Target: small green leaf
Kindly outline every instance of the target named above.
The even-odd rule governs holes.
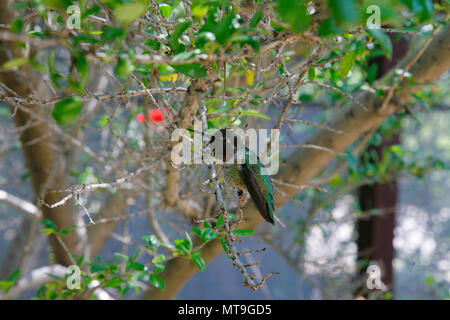
[[[356,52],[354,51],[352,51],[348,53],[341,59],[340,64],[340,72],[342,77],[346,77],[350,71],[353,67],[356,60]]]
[[[271,120],[272,119],[265,114],[253,109],[248,109],[244,111],[240,114],[240,118],[242,116],[248,116],[262,118],[267,120]]]
[[[318,31],[318,35],[322,37],[325,37],[334,35],[339,34],[342,30],[338,25],[337,27],[336,19],[332,17],[331,18],[325,19],[319,26]]]
[[[65,125],[73,123],[82,109],[83,103],[81,97],[71,97],[65,98],[61,100],[56,103],[52,112],[52,116],[59,125]]]
[[[129,259],[128,256],[125,255],[121,253],[116,252],[115,254],[114,252],[114,257],[125,260],[126,261],[130,260]]]
[[[172,65],[172,66],[175,70],[188,76],[194,78],[204,78],[208,75],[207,74],[206,70],[201,67],[200,63],[195,63],[191,64],[177,65]]]
[[[248,35],[244,35],[240,34],[242,35],[237,35],[231,38],[230,41],[233,43],[238,43],[242,45],[247,44],[251,46],[255,51],[257,53],[259,52],[260,48],[260,44],[259,40],[255,37]]]
[[[161,14],[168,20],[172,12],[172,7],[169,5],[164,3],[160,3],[162,4],[159,4],[159,9]]]
[[[213,239],[219,234],[214,232],[213,231],[211,228],[206,228],[202,230],[200,237],[202,242],[204,243]]]
[[[199,270],[204,271],[206,267],[206,265],[202,257],[201,256],[201,251],[199,250],[197,251],[196,251],[192,254],[191,258],[194,263],[199,269]]]
[[[150,282],[154,287],[158,289],[163,290],[165,289],[165,284],[162,278],[159,276],[155,274],[150,274]]]
[[[312,66],[311,65],[308,71],[308,78],[311,82],[312,81],[314,80],[316,75],[315,68]]]
[[[8,278],[8,281],[14,283],[20,278],[21,271],[20,269],[16,269]]]
[[[43,4],[47,5],[49,7],[56,9],[66,10],[66,8],[72,4],[72,1],[70,0],[41,0]]]
[[[146,242],[149,246],[153,248],[157,247],[161,245],[161,243],[155,235],[150,235],[148,236],[142,236],[142,238],[141,239]]]
[[[341,176],[337,175],[335,175],[329,182],[330,186],[337,186],[341,185],[343,181]]]
[[[389,59],[391,59],[392,55],[392,43],[390,38],[385,32],[380,29],[368,29],[367,31],[369,35],[373,37],[374,38],[376,43],[377,43],[388,58]]]
[[[259,10],[255,12],[255,13],[250,21],[249,26],[251,28],[255,28],[261,20],[263,15],[263,12]]]
[[[115,288],[120,286],[124,281],[123,279],[117,276],[116,276],[114,277],[113,277],[109,280],[108,281],[105,285],[105,287]]]
[[[56,232],[54,231],[56,230],[49,228],[44,228],[39,231],[41,232],[46,236],[48,236]]]
[[[429,276],[427,276],[425,280],[425,281],[428,286],[432,286],[435,282],[435,279],[433,277]]]
[[[20,18],[16,18],[16,19],[12,21],[10,26],[11,32],[16,33],[21,33],[23,26],[23,20]]]
[[[80,77],[80,84],[83,88],[88,79],[89,73],[89,65],[86,58],[84,53],[82,53],[78,52],[74,54],[75,62],[75,64],[79,73]]]
[[[56,230],[56,225],[53,221],[46,219],[45,219],[41,221],[41,224],[48,228],[55,230]]]
[[[349,24],[356,21],[358,18],[358,11],[356,5],[356,0],[328,0],[328,4],[333,14],[331,15],[336,18],[337,22],[340,24]]]
[[[131,261],[127,263],[126,268],[128,270],[132,270],[143,271],[145,270],[145,266],[142,264],[137,262]]]
[[[281,21],[287,23],[291,28],[293,32],[301,33],[307,30],[309,26],[311,16],[307,14],[306,2],[308,1],[302,0],[278,0],[275,9],[280,18]]]
[[[153,272],[156,273],[160,273],[164,271],[165,270],[165,266],[163,265],[158,264],[154,265],[154,267]]]
[[[174,29],[173,33],[170,37],[169,42],[170,47],[175,54],[177,54],[185,50],[185,46],[179,42],[179,38],[182,36],[183,32],[187,30],[191,24],[191,22],[187,21],[177,25]]]
[[[144,41],[144,45],[148,46],[149,47],[154,50],[158,51],[161,47],[161,43],[157,41],[151,39],[147,39]]]
[[[191,228],[191,232],[195,234],[199,237],[201,236],[202,230],[196,227],[192,227],[194,228]]]
[[[250,229],[239,229],[237,230],[232,230],[233,234],[239,237],[244,237],[252,235],[254,232],[254,230]]]
[[[10,60],[4,63],[1,68],[5,70],[7,70],[24,65],[29,62],[28,58],[24,57],[19,57]]]
[[[69,234],[69,232],[68,231],[63,229],[64,230],[62,230],[56,233],[60,236],[65,236]]]
[[[220,215],[217,220],[216,225],[216,227],[219,227],[223,225],[224,224],[224,220],[223,215]]]
[[[123,28],[108,26],[104,26],[102,30],[102,34],[101,37],[102,41],[107,42],[112,42],[118,38],[120,38],[124,36],[125,35],[125,31]]]
[[[125,24],[128,24],[143,15],[146,11],[146,6],[142,3],[137,2],[133,3],[127,3],[119,5],[114,8],[114,15],[116,19]]]
[[[127,58],[120,58],[118,63],[115,69],[115,73],[121,78],[128,78],[135,68],[132,62]]]
[[[158,255],[152,259],[152,263],[156,265],[159,265],[166,261],[166,256],[164,254],[160,254]]]
[[[367,71],[367,80],[370,85],[372,85],[376,79],[376,78],[378,74],[378,64],[376,63],[374,63],[370,65]]]

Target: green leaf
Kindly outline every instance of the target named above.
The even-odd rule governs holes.
[[[162,4],[159,4],[159,9],[161,14],[168,20],[172,12],[172,7],[169,5],[164,3],[160,3]]]
[[[166,261],[166,256],[164,254],[160,254],[156,256],[152,259],[152,263],[156,265],[159,265]]]
[[[133,64],[130,59],[126,58],[120,58],[118,63],[115,69],[115,73],[116,73],[118,77],[122,78],[126,78],[130,76],[130,75],[134,70],[135,68]]]
[[[223,225],[224,223],[224,218],[222,213],[218,218],[216,223],[216,227],[219,227]]]
[[[117,276],[113,277],[109,280],[108,281],[105,285],[105,287],[109,287],[114,288],[119,287],[124,281],[123,279]]]
[[[52,116],[59,125],[65,125],[73,123],[82,109],[83,103],[82,99],[78,96],[65,98],[61,100],[56,103],[52,112]]]
[[[242,35],[237,35],[231,38],[230,41],[233,43],[238,43],[242,45],[247,44],[249,45],[258,53],[260,49],[260,44],[259,40],[255,37],[248,35],[244,35],[240,34]]]
[[[10,27],[11,32],[16,33],[21,33],[21,32],[23,28],[23,20],[21,18],[17,18],[11,22]]]
[[[165,289],[165,284],[162,278],[159,276],[155,274],[150,274],[150,282],[154,287],[158,289],[163,290]]]
[[[192,254],[191,258],[194,263],[198,268],[199,270],[204,271],[206,267],[206,265],[202,257],[201,256],[201,251],[199,250],[197,251],[196,251]]]
[[[67,230],[63,230],[65,229],[62,230],[56,233],[60,236],[65,236],[69,234],[69,231]]]
[[[202,242],[204,243],[213,239],[219,234],[214,232],[213,231],[211,228],[206,228],[202,230],[201,233],[200,237]]]
[[[137,262],[131,261],[127,263],[126,268],[128,270],[132,270],[143,271],[145,270],[145,266],[142,264]]]
[[[149,246],[153,248],[157,247],[161,245],[161,243],[155,235],[150,235],[148,236],[142,236],[142,238],[141,239],[146,242]]]
[[[15,283],[20,277],[21,271],[20,269],[16,269],[8,278],[8,282],[9,280],[10,282]]]
[[[199,237],[201,236],[202,230],[196,227],[192,227],[194,228],[191,228],[191,232],[195,234]]]
[[[181,239],[183,240],[175,240],[175,248],[185,254],[188,254],[190,252],[189,243],[186,239]]]
[[[154,265],[154,267],[153,272],[156,273],[160,273],[164,271],[165,270],[165,266],[163,265],[158,264]]]
[[[201,20],[208,12],[209,7],[206,5],[205,5],[203,1],[195,1],[195,0],[192,2],[191,9],[191,10],[193,17],[199,20]]]
[[[240,114],[240,118],[242,116],[248,116],[262,118],[267,120],[271,120],[272,119],[265,114],[253,109],[248,109],[244,111]]]
[[[5,70],[7,70],[24,65],[29,62],[28,58],[24,57],[19,57],[10,60],[4,63],[1,68]]]
[[[354,22],[358,21],[358,11],[356,5],[356,0],[329,0],[328,5],[332,12],[332,16],[337,20],[338,24],[342,24],[347,25]]]
[[[368,83],[372,85],[376,79],[376,78],[378,74],[378,64],[376,63],[374,63],[370,65],[367,71],[367,79]]]
[[[102,29],[102,33],[101,37],[102,41],[107,42],[112,42],[118,38],[120,38],[124,36],[125,34],[125,30],[124,28],[108,26],[104,26]]]
[[[161,47],[161,43],[157,41],[151,39],[147,39],[144,41],[144,45],[148,46],[149,47],[154,50],[158,51]]]
[[[116,19],[125,24],[128,24],[143,15],[146,11],[146,7],[143,3],[137,2],[133,3],[127,3],[119,5],[114,8],[114,15]]]
[[[433,4],[431,0],[403,0],[403,1],[410,9],[413,14],[414,14],[415,18],[419,20],[419,22],[423,22],[432,18],[433,16],[434,11]]]
[[[254,232],[254,230],[250,229],[239,229],[237,230],[232,230],[233,234],[239,237],[244,237],[252,235]]]
[[[308,78],[311,82],[312,81],[315,79],[316,73],[315,68],[312,66],[311,65],[308,71]]]
[[[191,22],[187,21],[177,25],[174,29],[173,33],[170,37],[169,42],[170,47],[175,54],[177,54],[185,50],[185,46],[179,42],[179,39],[182,35],[189,27],[191,24]]]
[[[73,1],[69,0],[41,0],[43,4],[47,5],[49,7],[56,9],[66,10],[68,6],[70,6],[71,5]]]
[[[433,277],[429,276],[427,276],[425,280],[425,281],[428,286],[432,286],[435,282],[435,279]]]
[[[236,15],[234,9],[233,9],[220,21],[214,26],[214,28],[213,32],[216,38],[217,42],[223,45],[226,44],[231,35],[234,33],[234,29],[232,23]]]
[[[286,23],[290,26],[292,31],[299,33],[301,33],[307,30],[309,26],[310,22],[310,15],[308,15],[306,6],[305,4],[310,1],[302,0],[278,0],[275,9],[280,18],[281,21]]]
[[[125,260],[126,261],[130,260],[129,259],[128,256],[125,255],[121,253],[116,252],[115,254],[114,252],[114,257]]]
[[[326,37],[334,35],[341,33],[342,29],[338,26],[337,27],[336,19],[332,17],[331,18],[325,19],[319,26],[318,31],[318,35],[322,37]]]
[[[356,60],[356,52],[354,51],[352,51],[348,53],[341,59],[340,64],[340,72],[342,77],[346,77],[350,71],[353,67]]]
[[[329,181],[329,185],[335,187],[333,186],[338,186],[342,184],[343,180],[341,176],[337,175],[336,175]]]
[[[367,31],[369,35],[373,37],[374,38],[376,43],[377,43],[388,58],[389,59],[393,58],[392,57],[392,43],[390,37],[384,32],[380,29],[368,29]]]
[[[221,243],[222,247],[225,253],[226,251],[226,254],[229,250],[229,248],[227,244],[225,239],[221,237],[218,238],[218,239]]]
[[[255,12],[255,13],[251,19],[249,25],[250,28],[255,28],[261,20],[263,15],[263,12],[259,10]]]
[[[173,68],[177,71],[186,75],[187,75],[192,78],[204,78],[208,75],[207,74],[206,70],[202,68],[200,63],[195,63],[191,64],[177,65],[172,65]]]
[[[86,58],[84,53],[83,53],[78,52],[74,54],[75,62],[75,64],[79,73],[80,77],[80,84],[83,88],[86,83],[88,79],[89,73],[89,65]]]
[[[53,221],[46,219],[42,220],[41,219],[41,224],[48,228],[53,229],[51,230],[56,230],[56,225]]]
[[[54,233],[55,231],[54,229],[48,228],[44,228],[39,231],[41,232],[46,236],[48,236]]]

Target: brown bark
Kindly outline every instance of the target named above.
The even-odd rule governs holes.
[[[20,137],[23,153],[35,194],[37,198],[45,195],[44,201],[48,203],[54,203],[60,200],[62,196],[57,193],[45,194],[48,189],[61,189],[67,187],[64,159],[60,154],[55,135],[46,136],[51,130],[45,122],[38,122],[34,125],[28,127],[22,131]],[[39,87],[41,80],[41,76],[26,65],[16,71],[12,70],[0,72],[0,81],[13,91],[24,97],[31,97]],[[70,203],[64,206],[52,209],[45,207],[41,208],[44,219],[53,220],[59,229],[75,225],[81,225],[81,217],[74,211],[74,207]],[[62,239],[71,253],[80,254],[87,245],[86,232],[82,229],[75,229]],[[44,107],[37,105],[29,105],[25,107],[28,113],[11,105],[11,109],[15,111],[13,118],[17,127],[22,127],[34,120],[32,114],[42,114]],[[23,55],[17,44],[0,42],[0,65],[11,59]],[[69,256],[54,236],[50,236],[50,240],[55,262],[65,265],[72,264]],[[14,17],[13,12],[10,8],[10,2],[3,0],[0,3],[0,24],[9,24]],[[40,137],[44,138],[35,142]]]
[[[399,109],[398,105],[390,102],[385,109],[380,109],[381,103],[379,99],[372,97],[368,92],[358,98],[368,107],[368,111],[364,111],[360,106],[352,103],[341,109],[337,110],[335,115],[327,126],[355,134],[349,135],[331,133],[327,130],[319,129],[306,143],[327,147],[336,152],[342,152],[354,142],[357,138],[378,127],[384,119]],[[436,36],[421,58],[411,67],[410,71],[414,77],[416,83],[428,83],[438,79],[440,75],[450,68],[450,25],[445,30]],[[315,149],[299,149],[288,158],[277,178],[292,184],[303,185],[316,175],[334,158],[335,154]],[[142,295],[146,299],[174,299],[187,280],[196,272],[196,266],[182,258],[177,258],[169,263],[161,275],[166,282],[166,289],[162,291],[152,288]],[[249,203],[244,213],[246,220],[239,226],[243,228],[255,228],[263,221],[253,203]],[[202,251],[205,262],[209,264],[222,250],[219,241],[214,241],[206,246]],[[287,194],[287,198],[283,197],[280,193],[276,193],[276,202],[278,210],[298,192],[297,188],[282,187],[283,192]],[[412,92],[419,90],[420,86],[408,87],[404,81],[402,89],[397,92],[398,99],[402,102],[406,102]],[[406,59],[405,63],[415,56]]]

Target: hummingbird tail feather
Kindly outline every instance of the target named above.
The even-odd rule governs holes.
[[[255,203],[258,210],[263,218],[269,223],[274,224],[273,214],[274,208],[273,193],[267,193],[265,194],[259,185],[255,177],[256,174],[251,166],[244,164],[241,171],[243,180],[251,197]]]

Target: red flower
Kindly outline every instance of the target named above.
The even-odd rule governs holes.
[[[149,118],[151,121],[158,122],[162,122],[163,120],[163,116],[164,116],[161,110],[159,109],[153,109],[149,111]],[[166,112],[167,112],[167,110],[163,110]]]
[[[145,116],[141,113],[139,114],[138,114],[136,118],[139,123],[144,123],[145,121]]]
[[[164,118],[164,116],[163,112],[159,109],[151,109],[149,112],[149,120],[153,122],[162,122]],[[141,113],[137,115],[136,118],[139,123],[145,123],[146,121],[145,115]],[[165,109],[164,107],[164,112],[168,113],[170,117],[171,115],[166,107]]]

